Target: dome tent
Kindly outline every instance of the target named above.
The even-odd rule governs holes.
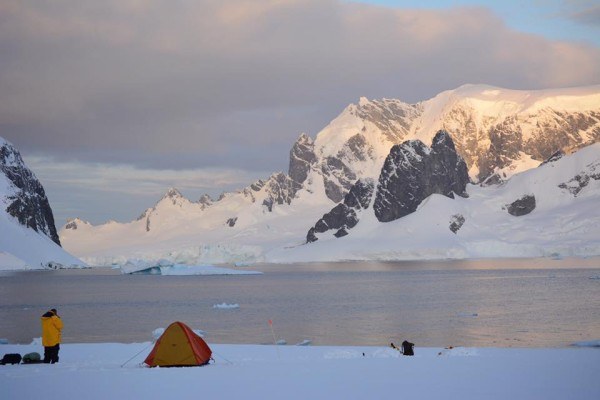
[[[188,326],[181,322],[172,322],[167,328],[157,341],[152,350],[144,361],[144,363],[151,367],[199,366],[207,364],[211,358],[212,352],[204,340],[193,332]]]

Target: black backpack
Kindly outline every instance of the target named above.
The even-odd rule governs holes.
[[[0,362],[1,365],[12,364],[18,364],[20,363],[22,358],[20,354],[16,353],[10,353],[4,355]]]
[[[405,340],[402,344],[402,351],[403,355],[408,356],[413,356],[414,354],[414,343],[411,343]]]

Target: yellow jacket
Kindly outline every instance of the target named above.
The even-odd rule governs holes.
[[[51,347],[56,345],[61,342],[61,331],[63,327],[63,324],[60,318],[54,312],[50,311],[41,316],[42,332],[42,343],[44,347]]]

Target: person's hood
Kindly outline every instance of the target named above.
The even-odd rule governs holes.
[[[52,313],[54,312],[49,311],[42,315],[42,318],[49,318],[55,316],[56,314]]]

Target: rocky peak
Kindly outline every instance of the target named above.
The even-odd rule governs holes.
[[[290,177],[282,172],[279,172],[272,175],[264,184],[263,189],[266,196],[263,201],[263,205],[267,206],[268,211],[272,211],[273,204],[290,204],[295,194],[294,183]]]
[[[91,226],[91,224],[87,221],[85,221],[79,218],[69,218],[67,219],[67,223],[64,228],[65,229],[76,230],[82,226]]]
[[[173,187],[170,187],[163,197],[163,199],[176,199],[183,198],[183,196],[179,190]]]
[[[198,202],[201,206],[201,209],[205,209],[207,207],[211,206],[214,202],[210,195],[206,194],[204,194],[199,198]]]
[[[309,231],[306,238],[307,242],[313,242],[319,239],[317,235],[332,230],[336,231],[332,234],[336,237],[346,236],[349,230],[356,226],[359,221],[359,214],[365,209],[369,207],[373,195],[374,187],[374,179],[366,179],[357,181],[346,195],[343,202],[335,206],[332,210],[325,214],[317,222]]]
[[[374,100],[370,101],[363,97],[361,97],[355,111],[356,116],[373,125],[379,130],[385,139],[393,143],[397,143],[404,139],[410,132],[412,123],[422,112],[422,106],[419,104],[410,104],[394,99],[390,99]]]
[[[0,173],[4,175],[12,185],[11,192],[5,194],[5,198],[0,203],[7,204],[6,212],[18,220],[23,225],[47,236],[59,246],[60,242],[56,229],[53,214],[44,190],[41,184],[32,172],[25,165],[19,152],[13,145],[1,138],[0,139]]]
[[[155,209],[160,206],[163,205],[183,206],[183,204],[189,202],[181,193],[178,189],[172,187],[168,189],[168,190],[158,203],[154,207]]]
[[[439,131],[433,139],[432,147],[429,148],[419,140],[407,141],[400,145],[395,145],[386,159],[380,175],[373,207],[378,220],[382,222],[389,222],[414,212],[423,200],[434,193],[440,194],[453,198],[454,194],[466,196],[466,185],[469,181],[466,163],[456,152],[453,142],[449,134],[444,131]]]
[[[314,143],[310,137],[303,133],[302,133],[294,144],[290,152],[290,157],[288,175],[292,182],[292,187],[293,195],[300,189],[305,181],[312,166],[317,160],[314,150]]]

